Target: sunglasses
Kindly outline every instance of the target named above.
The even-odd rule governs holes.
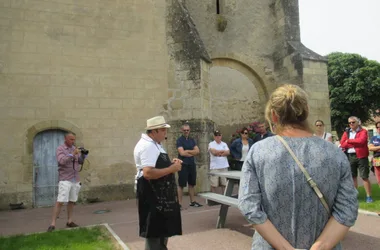
[[[376,127],[378,130],[380,127]]]
[[[244,132],[241,134],[248,134],[248,132]]]
[[[314,125],[317,127],[322,127],[324,125]]]
[[[350,124],[355,124],[357,122],[355,121],[351,122],[347,122]]]

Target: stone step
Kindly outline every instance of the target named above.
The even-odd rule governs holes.
[[[169,238],[168,245],[168,249],[173,250],[195,250],[193,249],[212,250],[216,249],[220,250],[243,249],[250,249],[252,244],[252,238],[247,236],[244,234],[228,229],[216,229],[212,230],[188,234],[185,234],[181,236],[176,236]],[[137,241],[129,243],[126,243],[130,250],[144,250],[145,243],[143,239],[141,241]]]

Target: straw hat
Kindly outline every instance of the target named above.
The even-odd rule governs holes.
[[[163,128],[170,128],[170,125],[166,123],[166,122],[163,116],[158,116],[151,118],[147,120],[147,125],[146,130],[149,130]]]

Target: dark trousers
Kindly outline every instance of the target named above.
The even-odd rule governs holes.
[[[166,237],[162,237],[160,238],[146,238],[145,243],[145,250],[165,250],[169,249],[167,247],[168,238]]]

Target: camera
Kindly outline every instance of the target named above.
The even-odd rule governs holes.
[[[80,150],[81,154],[86,155],[90,154],[89,153],[89,150],[88,150],[83,147],[79,147],[78,149]]]

